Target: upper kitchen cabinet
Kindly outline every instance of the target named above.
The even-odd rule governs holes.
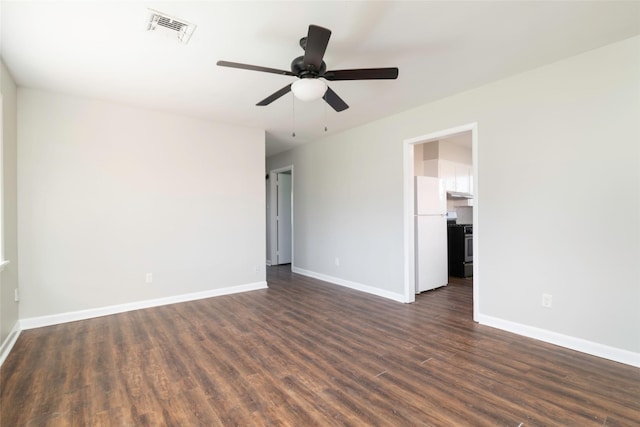
[[[446,192],[465,194],[450,194],[447,198],[447,209],[451,210],[463,206],[473,206],[474,202],[473,197],[468,197],[474,193],[474,183],[471,144],[471,132],[466,132],[441,140],[429,142],[414,147],[414,169],[422,175],[436,177],[441,179]]]
[[[441,178],[446,191],[453,192],[473,194],[473,172],[471,146],[471,132],[466,132],[441,140],[424,143],[414,146],[414,174]]]
[[[473,194],[473,169],[472,165],[462,164],[458,163],[454,165],[455,171],[455,189],[454,191]]]
[[[437,177],[443,180],[445,189],[447,191],[466,193],[473,193],[473,170],[472,165],[441,159],[433,159],[429,160],[425,160],[423,165],[424,175],[429,176]]]

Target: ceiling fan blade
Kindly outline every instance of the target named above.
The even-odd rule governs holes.
[[[290,84],[275,92],[274,93],[263,100],[256,104],[258,106],[264,106],[268,105],[279,98],[291,91],[291,84]]]
[[[392,68],[378,68],[360,69],[338,70],[331,70],[326,72],[322,77],[329,81],[352,80],[388,79],[396,79],[398,76],[398,68],[394,67]]]
[[[350,107],[330,88],[328,86],[323,98],[335,111],[340,112],[345,110]]]
[[[303,63],[305,66],[312,65],[317,70],[319,70],[322,64],[323,58],[331,35],[331,31],[325,28],[314,25],[310,25],[308,31],[304,56]]]
[[[295,76],[295,74],[289,71],[271,68],[240,63],[225,61],[220,60],[215,63],[219,66],[235,68],[256,71],[278,74],[282,75]]]

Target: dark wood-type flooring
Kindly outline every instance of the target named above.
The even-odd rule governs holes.
[[[468,281],[459,280],[445,288],[419,295],[415,304],[402,304],[292,274],[286,266],[268,269],[269,289],[190,302],[24,331],[0,371],[1,426],[240,426],[640,426],[640,369],[601,359],[486,327],[472,322],[472,289]]]

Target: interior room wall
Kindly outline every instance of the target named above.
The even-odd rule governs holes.
[[[414,147],[414,176],[424,176],[424,163],[423,159],[424,153],[424,144],[419,144]]]
[[[18,259],[17,236],[17,174],[16,170],[17,162],[16,154],[17,150],[17,88],[8,70],[0,58],[0,93],[2,97],[2,175],[2,240],[4,260],[10,261],[0,274],[0,348],[17,323],[19,314],[19,306],[14,300],[14,290],[18,288]]]
[[[289,162],[296,169],[295,209],[295,266],[303,270],[400,295],[404,282],[404,223],[407,219],[403,204],[403,140],[474,122],[479,123],[476,184],[478,222],[474,224],[474,233],[479,245],[473,261],[479,263],[479,317],[487,323],[517,325],[628,352],[637,357],[640,347],[640,316],[640,167],[638,118],[640,114],[640,37],[634,37],[338,134],[268,159],[270,169]],[[611,209],[625,199],[625,226],[617,223]],[[541,307],[542,293],[553,294],[553,308]],[[608,149],[602,151],[602,142],[606,140]],[[340,256],[340,266],[333,263]]]
[[[20,319],[39,317],[264,282],[265,240],[264,131],[98,101],[18,88],[18,167],[19,247],[22,300]],[[146,273],[152,273],[152,283],[146,283]]]
[[[440,149],[441,145],[440,141],[433,141],[428,143],[418,144],[414,146],[414,158],[419,157],[421,161],[430,160],[436,160],[442,158]]]
[[[397,300],[404,299],[397,273],[402,271],[403,262],[401,254],[392,253],[397,248],[402,248],[403,237],[401,232],[396,234],[391,230],[399,230],[396,216],[397,206],[402,206],[402,175],[395,174],[396,162],[402,163],[402,148],[398,154],[395,144],[381,144],[379,138],[367,140],[368,126],[339,134],[269,158],[267,167],[272,170],[292,163],[295,169],[294,208],[294,268],[319,277],[336,280],[360,289],[367,289]],[[389,135],[389,130],[377,128],[384,134]]]
[[[438,141],[439,147],[439,158],[459,163],[470,165],[472,164],[472,154],[471,149],[460,146],[450,141],[442,140]]]

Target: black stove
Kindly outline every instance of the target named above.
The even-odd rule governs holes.
[[[452,222],[448,222],[448,227],[452,227],[461,228],[464,230],[464,234],[473,234],[473,225],[471,224],[459,224]]]
[[[473,224],[458,224],[449,222],[448,225],[448,261],[449,275],[457,277],[469,277],[473,275]]]

